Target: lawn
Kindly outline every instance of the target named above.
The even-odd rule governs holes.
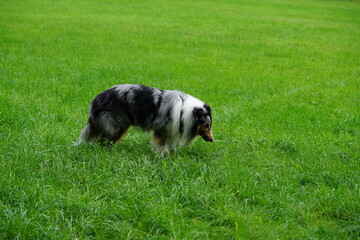
[[[360,1],[326,0],[196,0],[192,1],[98,0],[57,1],[51,0],[1,0],[0,8],[0,239],[360,239]],[[101,91],[120,83],[142,84],[164,89],[178,89],[202,99],[212,107],[215,143],[209,143],[198,138],[191,146],[177,148],[173,156],[159,157],[149,146],[150,136],[133,127],[122,143],[109,148],[96,145],[71,146],[86,123],[89,103]]]

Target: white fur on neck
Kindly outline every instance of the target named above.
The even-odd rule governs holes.
[[[183,109],[182,107],[183,112],[181,121],[183,121],[184,132],[181,138],[181,142],[179,142],[183,145],[186,145],[190,143],[192,139],[190,139],[190,134],[191,128],[193,125],[194,120],[193,111],[195,107],[202,108],[203,108],[204,104],[202,101],[192,96],[186,94],[186,98],[184,100],[183,105]]]

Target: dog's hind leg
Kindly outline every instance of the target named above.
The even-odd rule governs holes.
[[[120,142],[122,140],[123,140],[126,135],[127,131],[128,131],[128,127],[122,129],[112,138],[114,139],[110,140],[116,144]]]

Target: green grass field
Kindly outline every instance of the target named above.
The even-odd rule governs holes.
[[[61,1],[47,0],[1,0],[0,5],[0,239],[360,239],[360,2],[323,0],[196,0],[192,1],[98,0]],[[177,148],[176,153],[164,159],[150,150],[150,137],[137,129],[132,129],[122,144],[109,148],[93,145],[71,146],[86,123],[89,103],[101,91],[120,83],[142,84],[164,89],[179,89],[206,101],[213,109],[213,131],[217,142],[209,144],[198,138],[191,146]]]

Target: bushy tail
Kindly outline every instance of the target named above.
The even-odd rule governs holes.
[[[91,130],[89,125],[88,123],[82,131],[79,138],[78,139],[78,140],[72,145],[77,146],[84,142],[89,143],[91,143],[95,141],[95,137],[91,132]]]

